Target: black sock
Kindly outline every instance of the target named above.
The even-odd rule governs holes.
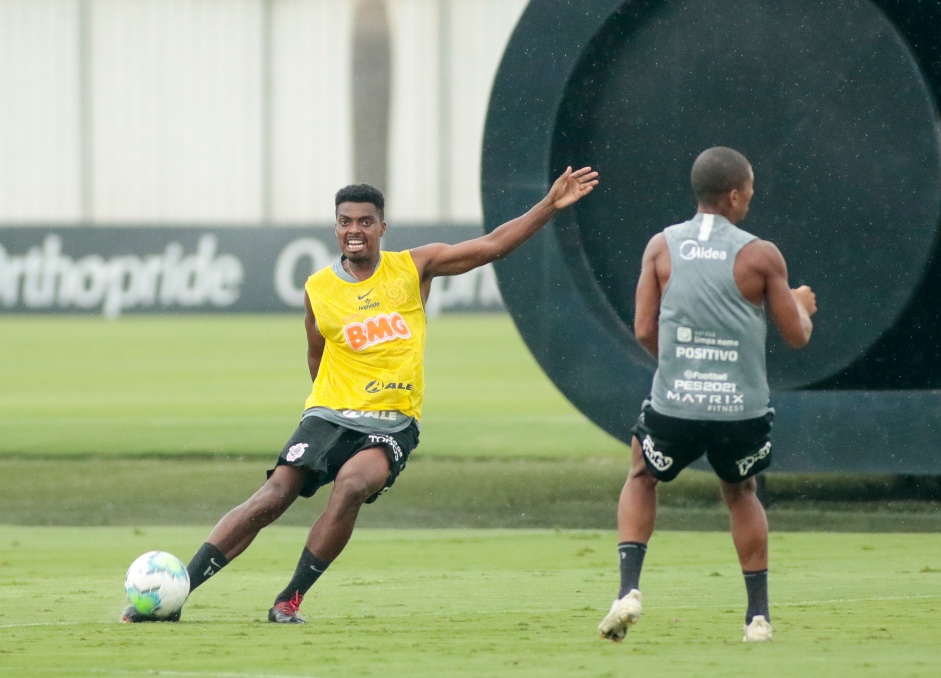
[[[639,588],[639,580],[647,547],[646,545],[638,542],[621,542],[618,546],[621,582],[618,597],[620,599],[632,590]]]
[[[748,601],[748,606],[746,614],[746,624],[750,624],[754,616],[761,615],[770,623],[770,617],[768,597],[768,569],[757,571],[743,571]]]
[[[194,590],[230,562],[216,546],[206,542],[200,548],[188,563],[187,568],[190,580],[190,591]]]
[[[298,562],[294,575],[288,585],[275,599],[275,603],[286,601],[298,594],[304,596],[330,564],[318,558],[305,547]]]

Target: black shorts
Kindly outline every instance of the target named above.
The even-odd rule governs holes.
[[[308,470],[307,478],[300,492],[301,496],[310,497],[322,486],[335,480],[342,466],[357,453],[365,449],[380,447],[384,449],[390,465],[390,473],[383,489],[369,498],[365,503],[371,503],[392,486],[398,476],[404,469],[410,454],[418,446],[419,432],[417,424],[413,422],[403,430],[395,433],[362,433],[314,416],[304,417],[281,452],[276,466],[287,465]],[[269,478],[273,472],[272,468],[268,473]]]
[[[704,455],[719,478],[730,483],[738,483],[768,468],[772,460],[770,435],[773,418],[773,411],[759,418],[736,421],[703,421],[682,419],[656,413],[647,401],[632,432],[639,441],[648,471],[658,479],[667,482],[674,479],[680,471]]]

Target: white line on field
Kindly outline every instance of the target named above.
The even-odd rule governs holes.
[[[841,603],[875,602],[880,601],[924,600],[941,598],[941,593],[937,594],[924,594],[908,596],[878,596],[862,598],[842,599],[826,599],[802,601],[781,602],[775,603],[775,607],[796,607],[820,605],[827,605]]]
[[[46,669],[39,667],[31,667],[30,671],[33,675],[37,672],[53,673],[57,675],[66,675],[70,673],[108,675],[132,676],[136,675],[145,676],[153,675],[166,676],[218,678],[319,678],[310,674],[270,674],[235,672],[210,672],[188,671],[176,671],[160,669],[144,670],[92,668],[70,669],[58,667]],[[0,673],[6,673],[7,669],[0,667]]]
[[[359,619],[376,620],[398,618],[429,617],[447,617],[470,614],[479,615],[493,615],[508,614],[531,615],[535,613],[569,613],[573,611],[588,611],[583,608],[554,608],[550,609],[513,609],[487,610],[483,609],[423,612],[358,615],[354,614],[334,615],[313,615],[313,621],[347,621]],[[855,598],[836,598],[781,602],[775,602],[773,607],[798,607],[885,601],[908,601],[941,599],[941,593],[904,596],[878,596]],[[100,625],[124,625],[118,621],[60,621],[58,622],[37,622],[0,624],[0,629],[13,629],[18,628],[79,626],[91,624]],[[660,607],[672,609],[700,609],[729,607],[729,602],[704,604],[664,605]],[[233,618],[201,618],[194,620],[200,623],[233,622]],[[592,611],[604,611],[604,606]],[[244,620],[235,620],[242,624]]]
[[[785,607],[795,607],[818,606],[840,604],[849,604],[867,602],[890,601],[907,601],[941,599],[941,593],[936,594],[924,594],[905,596],[878,596],[858,598],[838,598],[780,602],[775,600],[772,604],[772,608]],[[723,603],[705,604],[663,605],[659,607],[673,609],[700,609],[729,607],[729,602]],[[603,611],[603,607],[598,609]]]

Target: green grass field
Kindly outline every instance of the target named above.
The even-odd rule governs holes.
[[[941,542],[933,535],[833,535],[781,533],[773,535],[772,550],[779,566],[771,580],[775,643],[757,646],[741,643],[744,591],[727,534],[662,532],[653,539],[643,579],[645,615],[620,645],[597,639],[595,627],[611,602],[616,585],[616,558],[611,534],[593,531],[469,530],[362,530],[302,606],[311,623],[296,627],[274,626],[263,621],[271,600],[292,569],[305,534],[301,528],[271,527],[247,553],[193,595],[179,624],[123,625],[115,620],[123,606],[121,582],[127,564],[142,551],[156,547],[187,555],[204,536],[200,529],[158,527],[77,529],[0,527],[2,578],[0,593],[0,675],[129,676],[313,676],[321,678],[356,676],[716,676],[937,676],[937,619],[941,609]]]
[[[594,633],[617,588],[615,505],[627,465],[627,447],[598,430],[557,392],[529,355],[507,316],[433,318],[429,326],[426,403],[421,446],[391,493],[364,509],[353,541],[303,605],[311,624],[290,629],[265,623],[264,614],[294,568],[303,538],[326,496],[298,503],[221,575],[193,596],[180,624],[129,626],[116,622],[124,603],[121,582],[129,562],[146,550],[165,549],[187,560],[220,515],[255,489],[295,423],[309,386],[298,317],[132,317],[120,319],[3,317],[0,346],[0,675],[273,677],[432,676],[809,675],[936,676],[936,633],[941,594],[941,511],[937,502],[900,500],[883,478],[811,478],[769,474],[768,483],[778,498],[768,512],[773,531],[771,596],[776,642],[765,647],[740,643],[745,594],[713,477],[693,470],[662,489],[658,526],[644,571],[645,616],[623,645],[602,642]]]
[[[199,454],[276,455],[296,424],[310,389],[302,317],[276,316],[128,317],[115,322],[93,317],[3,317],[0,342],[0,453],[23,453],[44,456],[111,454],[122,456],[153,454]],[[529,354],[507,315],[432,318],[429,324],[421,455],[462,457],[547,457],[564,458],[621,455],[624,447],[578,413],[551,384]]]
[[[0,351],[0,524],[112,525],[121,523],[206,524],[254,489],[294,427],[309,388],[300,318],[277,316],[134,316],[111,322],[97,317],[2,317]],[[427,355],[427,394],[420,445],[395,491],[382,501],[393,508],[364,518],[373,527],[515,527],[612,528],[616,498],[627,469],[628,448],[595,427],[563,398],[532,359],[507,315],[447,316],[430,319]],[[941,502],[906,501],[885,478],[794,477],[771,473],[767,483],[776,498],[771,514],[773,528],[792,530],[941,531]],[[725,529],[726,521],[711,474],[691,470],[661,491],[660,525],[671,529]],[[320,497],[285,516],[287,522],[307,525]]]

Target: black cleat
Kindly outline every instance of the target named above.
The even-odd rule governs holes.
[[[177,611],[166,618],[158,618],[151,615],[146,615],[140,612],[133,606],[128,606],[123,613],[121,621],[125,623],[161,622],[178,622],[181,617],[181,611]]]
[[[276,602],[274,606],[269,610],[268,617],[268,622],[283,624],[303,624],[307,621],[298,616],[299,607],[303,599],[303,595],[296,593],[291,599],[284,601]]]

